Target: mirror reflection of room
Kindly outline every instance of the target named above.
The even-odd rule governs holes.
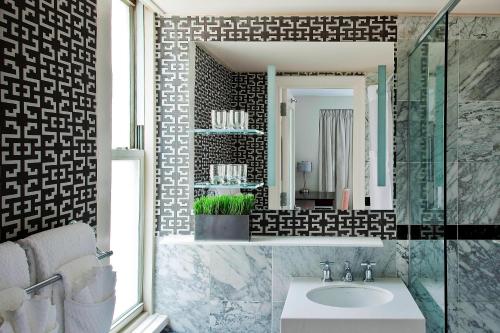
[[[193,166],[194,198],[207,194],[222,194],[253,193],[256,199],[255,209],[347,210],[358,209],[392,209],[393,187],[393,98],[394,44],[383,42],[343,43],[259,42],[195,42],[190,47],[190,61],[195,70],[191,78],[193,125]],[[235,114],[242,114],[242,124],[238,125],[233,120]]]
[[[290,92],[295,98],[295,162],[296,166],[295,181],[295,207],[303,209],[348,209],[350,201],[352,206],[352,199],[349,194],[352,187],[353,168],[352,161],[353,140],[359,137],[353,138],[353,89],[301,89],[290,89]]]

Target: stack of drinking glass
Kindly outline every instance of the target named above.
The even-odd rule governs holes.
[[[215,129],[248,129],[248,112],[241,110],[228,110],[230,111],[222,110],[211,110],[212,128]]]
[[[247,164],[210,164],[210,183],[215,185],[226,184],[230,185],[243,184],[247,183]]]

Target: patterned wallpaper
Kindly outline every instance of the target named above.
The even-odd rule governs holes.
[[[195,68],[196,77],[195,84],[195,112],[194,117],[196,128],[211,128],[211,109],[239,109],[247,111],[249,115],[249,128],[265,131],[267,127],[266,106],[266,73],[245,73],[233,72],[215,59],[200,47],[196,45]],[[209,177],[209,164],[224,163],[248,164],[248,180],[252,182],[267,182],[267,156],[266,152],[267,142],[267,136],[250,136],[242,135],[220,136],[205,136],[197,135],[195,139],[194,149],[195,153],[194,159],[195,181],[206,181]],[[256,197],[256,208],[265,209],[268,205],[268,197],[267,186],[254,191],[242,191],[253,193]],[[206,190],[195,190],[194,196],[205,194]]]
[[[157,205],[156,209],[157,231],[158,235],[177,234],[190,234],[192,230],[189,202],[189,162],[188,135],[189,118],[188,73],[189,69],[188,50],[190,41],[299,41],[340,42],[373,41],[395,42],[397,38],[396,16],[341,16],[307,17],[158,17],[156,17],[156,43],[157,87],[157,166]]]
[[[96,122],[95,103],[96,0],[68,0],[64,1],[3,1],[0,10],[0,39],[2,54],[0,65],[1,78],[0,85],[0,176],[1,218],[0,241],[19,239],[31,234],[56,227],[75,219],[95,225],[96,221]]]

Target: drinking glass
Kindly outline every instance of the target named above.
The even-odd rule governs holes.
[[[227,122],[227,112],[223,110],[212,110],[211,112],[212,124],[212,128],[217,129],[222,129],[226,128]]]
[[[248,113],[247,111],[242,111],[242,121],[241,128],[244,129],[248,129],[248,122],[249,118]]]
[[[240,110],[230,110],[229,117],[229,121],[231,128],[236,129],[242,129],[244,125],[244,111]]]
[[[226,168],[224,164],[211,164],[210,167],[210,183],[216,185],[220,184],[224,184],[226,176]]]
[[[244,183],[243,184],[247,183],[247,172],[248,168],[247,164],[241,164],[239,170],[239,179],[240,183]]]
[[[239,182],[238,165],[236,164],[228,164],[226,168],[226,180],[228,184],[238,184]]]

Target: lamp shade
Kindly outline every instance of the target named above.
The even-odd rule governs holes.
[[[312,162],[310,161],[299,161],[301,162],[297,162],[297,171],[305,173],[311,173],[312,171]]]

